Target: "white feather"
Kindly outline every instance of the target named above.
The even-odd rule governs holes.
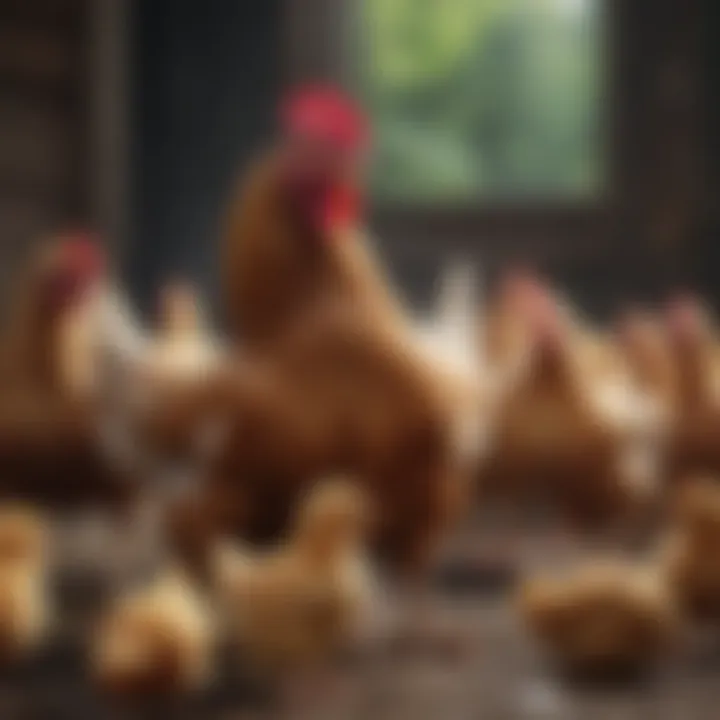
[[[468,261],[456,259],[446,263],[441,272],[435,302],[430,313],[416,318],[414,324],[415,338],[418,349],[459,391],[457,410],[453,423],[453,432],[456,453],[462,463],[475,463],[489,446],[489,420],[487,410],[482,401],[487,389],[484,384],[489,380],[484,368],[479,338],[480,292],[479,274],[475,266]]]
[[[424,354],[454,375],[476,381],[480,364],[478,340],[478,283],[477,272],[471,263],[455,260],[448,263],[443,269],[433,309],[428,315],[417,318],[415,326],[419,346]]]

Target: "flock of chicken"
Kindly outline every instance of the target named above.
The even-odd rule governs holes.
[[[579,540],[600,538],[620,549],[632,539],[665,537],[642,561],[611,559],[523,583],[520,607],[529,627],[556,659],[590,671],[645,666],[675,645],[681,622],[720,618],[720,488],[711,481],[720,470],[720,403],[715,385],[720,349],[709,318],[693,297],[675,298],[664,310],[627,312],[615,329],[599,330],[584,320],[543,279],[526,270],[511,271],[481,305],[473,290],[473,275],[463,266],[449,268],[435,314],[416,318],[403,308],[361,231],[357,178],[366,132],[357,110],[335,92],[318,90],[295,97],[284,110],[282,135],[233,197],[223,241],[223,282],[230,333],[220,340],[205,321],[192,288],[176,283],[163,290],[155,329],[142,329],[106,268],[99,245],[78,236],[56,238],[31,259],[4,331],[0,357],[0,646],[10,660],[42,644],[53,627],[52,596],[45,587],[51,574],[78,555],[101,564],[117,591],[88,636],[92,674],[104,688],[127,694],[198,688],[212,677],[217,643],[230,641],[260,674],[284,681],[325,665],[341,650],[392,636],[414,650],[449,639],[427,624],[424,590],[440,540],[475,506],[505,505],[537,516],[539,507]],[[101,532],[118,541],[111,553],[99,552]],[[398,603],[404,611],[380,619],[379,607]],[[391,604],[381,587],[402,593]],[[151,564],[151,581],[136,567]]]

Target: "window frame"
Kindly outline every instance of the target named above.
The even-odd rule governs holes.
[[[561,273],[584,266],[592,276],[621,264],[634,297],[637,286],[654,282],[658,287],[690,282],[705,270],[701,257],[710,257],[715,237],[708,231],[714,207],[707,166],[711,141],[706,118],[709,95],[709,44],[706,5],[702,0],[655,0],[650,23],[646,3],[608,0],[606,41],[608,116],[606,194],[601,203],[568,203],[450,207],[397,206],[373,209],[372,225],[397,257],[437,257],[439,245],[478,256],[489,273],[517,255]],[[92,99],[90,130],[94,158],[91,208],[101,230],[107,231],[119,252],[132,229],[128,159],[132,136],[129,124],[130,98],[126,74],[132,44],[126,15],[131,12],[125,0],[97,0],[90,4],[96,61],[89,78]],[[353,32],[352,3],[360,0],[278,0],[279,65],[286,85],[305,79],[326,79],[344,83],[352,80]],[[113,95],[116,113],[109,112],[101,97]],[[115,22],[116,40],[110,40],[104,28]],[[677,92],[665,93],[669,77]]]
[[[623,0],[604,0],[606,4],[603,54],[606,60],[606,119],[603,191],[597,199],[498,201],[479,198],[477,202],[430,205],[410,202],[382,204],[372,209],[372,225],[385,241],[402,250],[416,243],[436,243],[441,236],[444,245],[460,252],[480,252],[493,265],[514,257],[569,261],[578,254],[586,256],[589,248],[621,241],[616,229],[629,202],[633,166],[624,152],[633,135],[628,120],[633,104],[626,102],[628,91],[626,72],[637,52],[626,40],[629,13]],[[352,59],[356,46],[353,34],[355,4],[363,0],[285,0],[285,27],[287,80],[289,84],[308,79],[333,81],[350,88],[355,85]]]
[[[132,96],[129,76],[131,69],[133,46],[130,28],[132,5],[124,0],[81,0],[84,4],[88,27],[87,70],[87,167],[89,183],[86,190],[88,213],[111,255],[114,262],[121,266],[128,240],[133,230],[133,208],[130,194],[132,171],[131,159],[132,129],[130,118],[132,110]]]

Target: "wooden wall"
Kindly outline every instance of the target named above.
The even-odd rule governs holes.
[[[66,224],[84,223],[88,210],[87,98],[86,57],[88,42],[86,9],[83,0],[1,0],[0,5],[0,291],[6,291],[10,278],[24,254],[45,234]]]
[[[21,256],[41,234],[65,224],[100,219],[126,238],[128,279],[147,306],[162,275],[175,271],[198,276],[212,295],[216,274],[216,222],[233,175],[272,127],[273,110],[284,81],[343,69],[339,60],[346,45],[337,12],[342,0],[204,0],[201,13],[193,0],[0,0],[0,292]],[[610,297],[650,296],[672,285],[701,283],[720,298],[716,276],[720,251],[715,247],[717,162],[709,168],[716,116],[708,113],[709,102],[718,98],[716,79],[717,5],[709,0],[657,0],[654,4],[609,0],[617,17],[611,57],[618,112],[614,120],[615,196],[601,214],[472,212],[427,218],[420,213],[374,218],[387,258],[412,296],[423,299],[447,250],[473,255],[498,267],[513,253],[535,257],[564,279],[571,290],[602,310]],[[133,21],[114,35],[126,56],[104,52],[116,24],[112,9],[126,8]],[[117,142],[124,102],[130,118],[125,144]],[[123,99],[118,80],[124,68],[133,90]],[[132,214],[135,223],[118,229]],[[123,187],[133,192],[122,200]]]

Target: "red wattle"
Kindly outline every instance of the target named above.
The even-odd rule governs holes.
[[[105,260],[103,251],[97,240],[91,235],[87,233],[78,233],[66,236],[61,240],[60,249],[62,259],[61,264],[79,274],[86,276],[93,276],[103,272]]]
[[[354,188],[342,187],[334,190],[329,194],[322,208],[321,227],[328,232],[345,229],[358,224],[362,210],[362,203],[360,193]]]

